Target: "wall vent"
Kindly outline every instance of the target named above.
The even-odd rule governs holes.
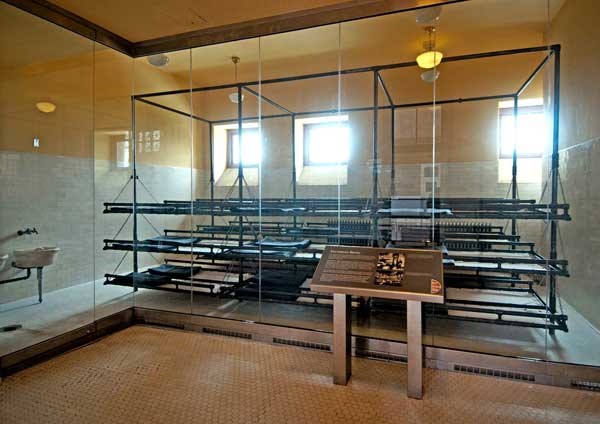
[[[173,322],[165,320],[166,321],[160,320],[162,319],[143,318],[143,323],[149,325],[156,325],[158,326],[182,330],[186,329],[184,323],[180,322]]]
[[[360,350],[356,349],[355,352],[356,356],[372,359],[384,361],[390,361],[394,362],[407,363],[407,357],[405,356],[374,351],[366,350]]]
[[[238,332],[229,330],[212,328],[207,327],[203,327],[201,332],[205,333],[224,336],[240,338],[245,339],[252,339],[252,335],[249,333]]]
[[[287,339],[275,337],[273,339],[273,344],[277,344],[284,345],[300,347],[317,350],[324,351],[331,351],[331,346],[325,344],[308,342],[290,339]]]
[[[595,382],[576,380],[572,380],[571,383],[571,387],[578,389],[592,391],[600,392],[600,384],[599,382]]]
[[[535,375],[531,374],[526,374],[509,371],[487,368],[476,367],[463,365],[459,364],[454,364],[454,371],[457,371],[465,373],[490,376],[501,378],[531,382],[535,382]]]

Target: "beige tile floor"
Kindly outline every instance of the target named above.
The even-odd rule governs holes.
[[[0,326],[16,323],[23,325],[23,329],[13,332],[0,334],[0,356],[4,355],[51,338],[132,306],[225,318],[256,321],[272,324],[331,332],[332,310],[327,308],[265,302],[261,305],[256,302],[238,302],[233,300],[195,296],[192,303],[189,294],[142,289],[134,295],[130,288],[103,285],[101,280],[47,293],[42,304],[37,304],[37,298],[29,298],[14,302],[0,305]],[[462,350],[587,365],[600,366],[600,332],[564,301],[565,312],[569,317],[569,333],[560,331],[550,337],[545,330],[428,318],[424,340],[424,344]],[[353,334],[368,337],[405,341],[404,314],[374,313],[366,316],[353,318]]]
[[[353,359],[354,374],[348,387],[333,386],[330,375],[331,357],[328,353],[202,334],[140,326],[136,326],[6,378],[0,386],[0,423],[228,423],[411,423],[600,423],[600,393],[542,386],[493,378],[430,370],[425,372],[425,395],[422,401],[407,399],[405,394],[406,366],[357,358]]]

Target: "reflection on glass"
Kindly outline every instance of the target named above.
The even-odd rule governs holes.
[[[242,166],[247,167],[257,167],[261,159],[261,145],[258,127],[253,128],[243,128],[242,133],[241,149],[242,155]],[[228,165],[230,167],[237,167],[240,163],[240,146],[239,137],[237,129],[231,129],[227,131],[228,135],[228,150],[230,158]]]
[[[89,40],[2,2],[0,6],[0,87],[0,232],[0,327],[8,327],[0,331],[0,356],[34,345],[91,323],[95,318],[94,285],[94,256],[96,242],[93,236],[95,210],[93,184],[94,77],[94,43]]]
[[[348,124],[342,124],[334,122],[320,122],[305,125],[304,139],[306,150],[305,165],[324,165],[347,164],[349,157],[350,145],[349,128]]]

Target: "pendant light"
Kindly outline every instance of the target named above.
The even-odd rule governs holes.
[[[237,85],[238,81],[238,71],[237,66],[240,61],[240,58],[236,56],[232,56],[231,59],[234,65],[234,70],[235,82]],[[237,104],[238,102],[238,92],[237,90],[229,94],[229,99],[232,103]],[[242,103],[244,99],[244,95],[242,93],[241,98]]]
[[[429,26],[423,29],[429,34],[429,40],[425,47],[426,51],[417,56],[416,60],[419,67],[425,69],[430,69],[434,68],[440,64],[444,55],[440,52],[435,50],[435,47],[433,42],[432,37],[435,32],[436,28],[433,26]]]

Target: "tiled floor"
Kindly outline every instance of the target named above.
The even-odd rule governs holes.
[[[37,304],[37,297],[0,305],[0,326],[16,323],[23,325],[23,329],[13,332],[0,334],[0,356],[51,338],[132,306],[240,320],[247,320],[314,330],[331,331],[332,313],[330,308],[265,302],[261,305],[253,301],[239,302],[234,300],[195,296],[192,303],[189,294],[140,289],[134,296],[131,288],[103,285],[100,280],[94,285],[90,282],[45,294],[43,304]],[[569,332],[558,331],[553,337],[541,329],[516,327],[440,319],[428,319],[423,342],[428,345],[478,352],[589,365],[600,366],[600,333],[564,300],[562,304],[568,317]],[[376,312],[365,316],[354,316],[352,334],[368,337],[405,341],[404,315]]]
[[[219,336],[136,326],[6,378],[0,386],[0,423],[11,423],[228,423],[402,423],[537,423],[600,423],[600,393],[564,389],[471,375],[429,370],[425,374],[425,395],[422,401],[406,399],[406,366],[357,358],[353,359],[354,374],[348,387],[333,386],[330,375],[331,355],[324,352],[277,346]]]

